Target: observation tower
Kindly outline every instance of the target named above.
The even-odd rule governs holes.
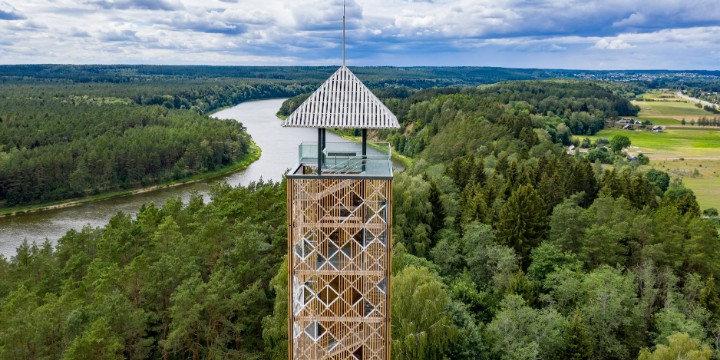
[[[317,142],[299,144],[298,165],[287,174],[288,252],[288,269],[289,359],[390,359],[390,311],[392,167],[389,143],[367,144],[367,129],[400,128],[397,118],[345,65],[345,19],[343,15],[343,65],[285,120],[284,127],[310,127],[318,129]],[[326,142],[326,128],[362,130],[362,142]]]

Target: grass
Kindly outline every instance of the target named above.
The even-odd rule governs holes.
[[[643,121],[649,121],[654,125],[663,125],[682,126],[681,120],[676,119],[672,118],[668,118],[648,117],[642,117],[638,116],[636,120]],[[686,125],[686,126],[690,126],[689,121]]]
[[[682,157],[689,158],[693,157],[697,158],[714,159],[720,160],[720,132],[716,129],[708,129],[696,128],[694,129],[668,129],[660,133],[655,133],[647,131],[631,131],[615,129],[608,129],[600,131],[594,136],[588,136],[592,141],[602,137],[609,139],[616,135],[624,135],[630,138],[632,145],[631,152],[640,151],[649,156],[651,160],[668,159],[677,159]]]
[[[675,94],[670,91],[666,90],[654,90],[639,96],[643,99],[650,100],[666,99],[671,100],[675,98]]]
[[[720,128],[705,128],[690,125],[689,120],[701,117],[712,118],[718,116],[696,107],[693,103],[677,98],[670,101],[669,97],[675,97],[672,92],[665,90],[658,90],[641,95],[645,99],[651,99],[655,101],[632,102],[641,108],[637,118],[642,121],[649,121],[656,125],[669,125],[674,127],[659,134],[646,131],[626,131],[615,129],[603,130],[592,138],[604,137],[609,139],[616,135],[627,135],[632,143],[630,153],[641,151],[650,158],[651,163],[643,168],[656,168],[667,172],[676,178],[682,178],[685,185],[694,191],[701,209],[713,207],[720,210]],[[688,122],[684,127],[678,129],[684,117]]]
[[[682,101],[657,101],[645,102],[633,101],[632,103],[640,107],[640,111],[637,117],[656,117],[660,116],[665,117],[679,117],[686,116],[691,117],[706,116],[711,117],[716,115],[696,107],[693,103]]]
[[[185,178],[138,189],[128,189],[98,194],[79,198],[69,199],[52,202],[28,205],[10,207],[0,209],[0,217],[5,217],[47,210],[63,208],[120,197],[144,193],[177,186],[201,181],[218,177],[245,169],[252,163],[260,158],[261,149],[252,141],[250,150],[245,156],[229,166]]]
[[[666,171],[675,177],[681,177],[685,185],[694,191],[701,209],[706,209],[712,207],[720,210],[720,161],[713,161],[689,159],[683,160],[671,160],[653,161],[646,168],[655,168],[659,170]]]

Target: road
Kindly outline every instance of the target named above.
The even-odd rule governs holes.
[[[694,102],[695,103],[699,103],[704,106],[708,106],[713,108],[718,109],[720,105],[717,104],[713,104],[709,102],[695,98],[688,96],[679,91],[679,92],[676,93],[676,96],[683,99]]]

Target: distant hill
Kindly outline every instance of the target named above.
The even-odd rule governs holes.
[[[720,71],[638,70],[606,71],[548,69],[520,69],[489,67],[350,67],[358,76],[371,87],[386,87],[403,86],[417,88],[439,87],[443,86],[488,84],[502,81],[559,78],[570,78],[615,81],[623,82],[634,81],[644,82],[653,87],[683,83],[690,86],[720,81]],[[147,65],[1,65],[0,70],[0,82],[23,80],[24,81],[59,81],[80,83],[95,82],[105,82],[120,83],[166,78],[171,79],[214,79],[225,78],[282,80],[291,81],[321,82],[336,70],[337,66],[290,66],[286,67],[268,66],[201,66]]]

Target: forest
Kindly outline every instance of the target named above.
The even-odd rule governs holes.
[[[180,80],[165,77],[129,83],[97,82],[55,82],[35,79],[9,80],[0,83],[0,208],[55,201],[173,181],[229,166],[248,155],[251,141],[243,126],[235,121],[214,119],[205,115],[214,110],[250,100],[290,96],[309,91],[312,85],[268,80],[242,81],[236,79],[214,80],[208,78]]]
[[[624,116],[637,111],[621,95],[594,82],[541,81],[499,84],[481,88],[389,91],[382,98],[401,121],[401,130],[372,132],[372,138],[391,140],[401,152],[413,157],[413,166],[395,176],[393,193],[392,350],[393,359],[676,359],[720,358],[720,295],[715,278],[720,275],[720,240],[717,220],[703,218],[693,192],[661,170],[640,171],[637,165],[619,157],[607,166],[564,151],[565,134],[596,132],[598,117]],[[91,359],[141,358],[174,359],[287,359],[286,184],[261,182],[245,187],[216,186],[207,204],[197,195],[184,204],[178,198],[161,207],[144,206],[136,217],[118,213],[105,227],[69,231],[56,245],[22,245],[13,259],[0,259],[0,359]]]
[[[126,103],[121,100],[83,97],[61,99],[48,96],[28,98],[22,93],[10,95],[0,95],[0,207],[51,201],[149,185],[179,179],[232,164],[245,156],[249,152],[250,140],[242,125],[234,121],[212,119],[190,111],[170,110],[161,106],[142,106]]]

